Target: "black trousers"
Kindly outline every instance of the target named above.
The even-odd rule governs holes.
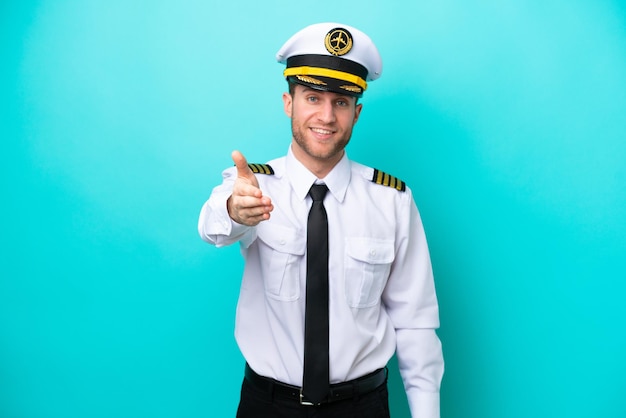
[[[237,418],[347,418],[389,418],[388,392],[386,383],[373,391],[354,398],[325,404],[318,406],[301,405],[295,400],[282,398],[260,390],[244,379],[242,386],[240,403],[237,413]]]

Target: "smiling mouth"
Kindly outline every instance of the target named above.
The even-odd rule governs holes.
[[[335,132],[327,129],[315,128],[310,128],[313,132],[322,135],[331,135]]]

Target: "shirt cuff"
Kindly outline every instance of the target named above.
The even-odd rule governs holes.
[[[227,191],[223,193],[214,193],[204,205],[201,211],[198,224],[198,231],[203,240],[220,247],[230,245],[239,240],[244,247],[248,247],[254,238],[254,228],[237,223],[231,219],[228,213],[226,202],[230,192]]]
[[[415,393],[407,394],[412,418],[440,418],[440,393],[412,391]]]

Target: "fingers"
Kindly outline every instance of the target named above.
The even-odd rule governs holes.
[[[227,206],[230,217],[237,223],[250,226],[254,226],[264,220],[268,220],[270,217],[270,212],[274,209],[270,199],[265,196],[258,198],[253,196],[237,195],[233,193],[227,202]]]
[[[237,223],[250,226],[255,226],[261,221],[269,219],[273,206],[270,198],[262,194],[256,177],[249,167],[246,159],[240,151],[233,151],[231,156],[237,170],[237,178],[235,181],[232,194],[227,202],[227,207],[230,217]]]
[[[236,150],[231,153],[231,157],[237,169],[237,174],[238,178],[244,179],[254,186],[258,187],[258,183],[254,174],[248,165],[247,161],[241,152]]]
[[[247,179],[242,177],[238,177],[235,181],[233,189],[233,195],[239,196],[243,197],[248,196],[254,197],[260,200],[263,196],[262,192],[258,186],[258,184],[253,184]]]
[[[247,164],[247,160],[246,159],[240,151],[236,150],[235,150],[231,152],[231,157],[237,168],[238,174],[244,175],[244,176],[248,174],[246,170],[251,171]]]

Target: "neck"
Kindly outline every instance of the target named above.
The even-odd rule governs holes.
[[[345,149],[335,155],[325,158],[312,156],[299,147],[297,143],[293,140],[291,148],[295,158],[306,168],[319,179],[324,179],[341,160],[345,153]]]

